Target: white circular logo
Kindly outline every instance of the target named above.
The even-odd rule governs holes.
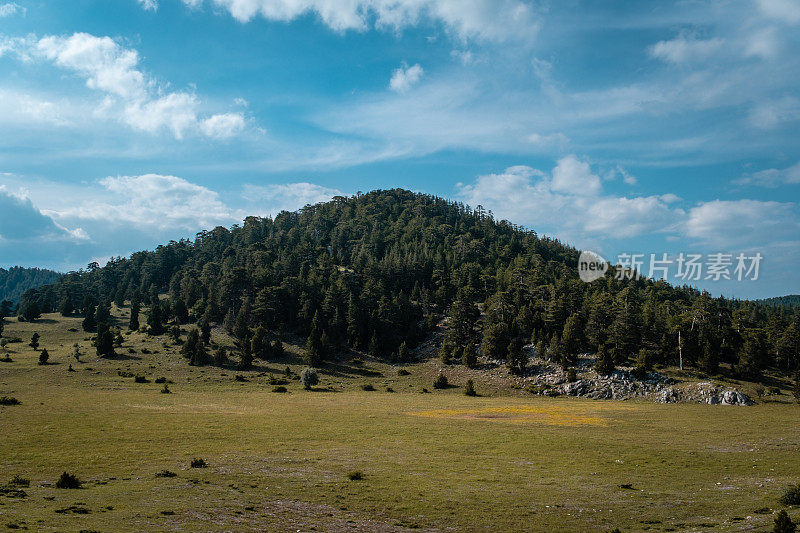
[[[590,251],[582,251],[578,260],[578,268],[579,276],[581,280],[588,283],[603,277],[608,269],[608,263],[597,253]]]

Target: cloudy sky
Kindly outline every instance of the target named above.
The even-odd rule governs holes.
[[[401,186],[483,206],[501,217],[614,259],[621,253],[763,254],[758,281],[697,281],[715,294],[750,298],[800,292],[800,0],[610,2],[487,0],[0,0],[0,266],[21,265],[71,269],[223,225],[229,226],[249,215],[267,215],[348,193]]]

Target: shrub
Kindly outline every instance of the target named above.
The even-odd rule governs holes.
[[[166,478],[170,478],[178,476],[177,475],[177,474],[169,470],[165,469],[155,474],[156,477]]]
[[[304,369],[301,373],[301,376],[300,376],[303,386],[306,390],[310,390],[313,386],[319,383],[319,378],[317,373],[314,369],[309,367]]]
[[[796,526],[788,515],[788,514],[785,510],[781,510],[775,518],[774,523],[773,533],[795,533],[796,529]]]
[[[567,372],[567,378],[568,382],[573,382],[577,381],[577,373],[575,369],[573,368],[569,368]]]
[[[391,387],[387,387],[386,390],[386,392],[392,393],[395,392],[393,388]]]
[[[46,365],[48,361],[49,357],[49,353],[48,353],[47,349],[43,349],[40,353],[39,355],[39,359],[38,364],[41,365]]]
[[[800,505],[800,483],[795,485],[791,485],[787,487],[782,495],[779,500],[780,503],[784,505]]]
[[[361,387],[363,391],[374,391],[376,390],[372,384],[363,384]]]
[[[236,375],[235,376],[235,381],[240,382],[247,382],[249,381],[245,376],[238,374]]]
[[[167,383],[167,379],[164,377],[160,377],[158,378],[157,378],[153,381],[157,384],[163,384]]]
[[[284,386],[275,386],[272,390],[272,392],[279,393],[285,393],[287,392],[287,388]]]
[[[449,383],[447,377],[443,374],[439,374],[434,381],[433,386],[434,389],[444,389],[448,387]]]
[[[193,468],[204,468],[208,466],[204,459],[200,458],[193,458],[190,463],[190,467]]]
[[[347,474],[347,478],[352,481],[358,481],[363,479],[363,475],[361,471],[352,471]]]
[[[148,381],[145,376],[141,375],[137,375],[136,377],[135,375],[134,382],[137,383],[149,383],[149,379]]]
[[[166,382],[160,392],[163,394],[170,394],[171,392]]]
[[[466,383],[464,391],[464,394],[468,396],[477,396],[477,392],[476,392],[474,387],[474,383],[472,379],[468,379]]]
[[[10,480],[9,485],[11,485],[25,487],[31,486],[30,485],[30,480],[26,478],[22,478],[21,476],[17,475],[16,475]]]
[[[19,405],[21,403],[17,398],[8,396],[3,396],[1,397],[0,398],[0,405],[9,406],[15,405]]]
[[[401,376],[405,376],[410,375],[410,372],[407,370],[403,368],[400,368],[397,372],[398,375]]]
[[[59,489],[77,489],[81,488],[82,483],[76,476],[65,471],[61,475],[59,479],[55,482],[55,487]]]

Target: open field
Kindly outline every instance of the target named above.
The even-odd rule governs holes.
[[[786,485],[800,481],[800,407],[787,403],[765,403],[750,407],[661,404],[511,396],[469,398],[456,388],[421,395],[421,386],[431,382],[412,364],[409,376],[399,377],[393,367],[366,362],[380,377],[362,368],[345,367],[322,373],[319,391],[304,391],[297,380],[289,379],[288,394],[272,393],[268,372],[278,375],[287,366],[300,371],[291,355],[279,363],[262,363],[254,372],[189,367],[173,346],[137,333],[128,335],[117,360],[98,360],[78,320],[48,314],[35,324],[8,322],[4,336],[24,339],[9,345],[12,362],[0,362],[0,395],[15,396],[21,405],[0,407],[0,484],[18,475],[31,480],[24,497],[0,496],[0,527],[63,531],[180,530],[397,530],[414,529],[586,531],[712,531],[764,530],[771,527],[778,496]],[[56,489],[53,484],[64,470],[85,481],[81,490]],[[54,364],[37,366],[38,352],[26,345],[35,330]],[[171,394],[161,394],[154,377],[170,379]],[[209,466],[193,469],[188,466],[194,457],[203,458]],[[80,364],[70,354],[77,341],[83,354]],[[146,375],[149,383],[135,383],[132,375]],[[352,471],[363,472],[363,480],[347,479]],[[156,477],[164,469],[175,472],[175,477]],[[366,382],[374,383],[376,391],[359,390]],[[790,515],[797,521],[800,511],[790,509]]]

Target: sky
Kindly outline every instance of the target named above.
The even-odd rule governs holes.
[[[0,266],[39,266],[65,271],[193,235],[200,230],[236,224],[248,215],[265,216],[360,191],[401,187],[457,200],[619,263],[639,253],[647,276],[651,256],[666,260],[668,281],[694,285],[718,295],[752,299],[800,292],[800,0],[609,2],[489,0],[0,0]],[[704,266],[698,280],[678,269],[691,254]],[[750,271],[736,271],[740,256]]]

